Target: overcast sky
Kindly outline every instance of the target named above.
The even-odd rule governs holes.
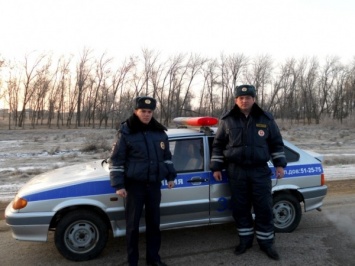
[[[354,35],[355,15],[355,0],[201,0],[0,0],[0,57],[7,59],[23,59],[25,54],[33,51],[50,52],[61,55],[82,53],[84,47],[92,49],[99,55],[105,52],[117,58],[123,58],[133,55],[140,55],[143,47],[158,51],[166,55],[175,55],[181,53],[194,53],[209,57],[218,57],[222,52],[227,55],[235,53],[242,53],[248,56],[269,55],[278,60],[293,57],[297,58],[315,56],[322,58],[329,56],[338,56],[346,63],[350,62],[355,55],[355,39]]]

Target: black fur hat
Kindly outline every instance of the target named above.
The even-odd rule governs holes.
[[[156,106],[156,100],[154,98],[146,96],[142,96],[135,98],[134,103],[135,109],[148,109],[155,110]]]
[[[255,87],[252,85],[241,85],[236,87],[234,93],[235,91],[235,96],[236,98],[240,96],[249,95],[253,97],[257,96],[256,95]]]

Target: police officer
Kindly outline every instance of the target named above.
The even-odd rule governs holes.
[[[137,97],[134,101],[134,112],[126,121],[122,123],[119,130],[118,139],[113,148],[109,163],[111,185],[116,189],[116,194],[126,199],[125,211],[126,221],[126,235],[128,262],[130,266],[134,266],[138,264],[139,256],[138,244],[139,236],[139,223],[144,205],[145,209],[146,233],[146,259],[147,265],[153,265],[162,266],[167,265],[161,261],[159,254],[161,244],[160,225],[161,180],[167,179],[169,189],[174,187],[174,180],[176,176],[176,172],[173,166],[171,153],[169,149],[169,145],[168,138],[165,132],[166,128],[153,118],[153,112],[156,107],[156,100],[151,97],[143,96],[145,97]]]
[[[283,141],[278,127],[271,114],[261,109],[255,102],[256,91],[253,85],[242,85],[235,88],[235,107],[222,117],[213,144],[210,168],[216,181],[222,181],[222,175],[221,170],[226,168],[231,194],[232,211],[236,224],[240,241],[233,252],[237,255],[243,254],[249,247],[251,249],[255,233],[260,248],[272,259],[279,260],[279,256],[273,245],[274,240],[273,208],[271,179],[272,173],[267,163],[271,159],[275,168],[275,174],[277,178],[283,178],[286,164]],[[252,206],[255,214],[255,224],[254,226],[251,210]]]

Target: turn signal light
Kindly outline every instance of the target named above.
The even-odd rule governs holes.
[[[16,209],[17,210],[25,208],[27,205],[27,200],[23,198],[20,198],[16,196],[13,202],[13,206],[12,204],[13,209]]]

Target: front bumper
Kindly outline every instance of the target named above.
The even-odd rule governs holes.
[[[6,223],[11,229],[13,238],[17,240],[30,241],[47,241],[50,222],[54,214],[54,213],[45,212],[29,213],[24,213],[16,211],[12,207],[12,201],[7,207],[5,211],[5,219]]]

